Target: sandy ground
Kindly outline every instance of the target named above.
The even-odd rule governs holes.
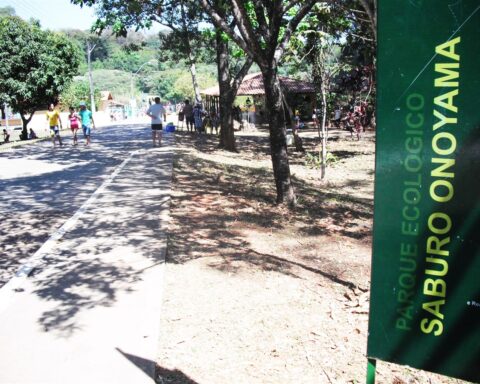
[[[293,210],[274,206],[275,193],[266,132],[243,133],[237,137],[239,154],[216,149],[217,137],[199,138],[184,132],[177,133],[178,152],[175,160],[171,223],[169,233],[166,277],[157,376],[157,383],[189,383],[214,384],[237,383],[365,383],[367,359],[365,355],[367,338],[373,205],[374,135],[369,133],[360,142],[351,140],[346,132],[337,131],[330,134],[329,149],[333,156],[324,181],[319,178],[319,171],[303,153],[291,153],[291,168],[299,205]],[[457,383],[461,381],[400,366],[379,362],[377,368],[377,383]],[[318,140],[314,131],[302,133],[306,151],[314,154]]]

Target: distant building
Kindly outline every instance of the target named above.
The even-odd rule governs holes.
[[[278,76],[288,106],[292,115],[297,109],[300,113],[302,120],[307,120],[311,119],[316,104],[315,97],[315,88],[313,83],[282,76]],[[263,81],[262,73],[254,73],[245,76],[238,90],[237,96],[247,96],[253,99],[252,106],[248,108],[255,116],[252,118],[257,122],[263,123],[266,115],[265,106],[265,91]],[[201,91],[201,94],[205,96],[205,108],[209,110],[214,107],[218,112],[219,108],[219,85]]]
[[[110,91],[101,91],[100,94],[101,95],[99,107],[98,111],[106,111],[110,105],[112,102],[113,104],[113,96]]]

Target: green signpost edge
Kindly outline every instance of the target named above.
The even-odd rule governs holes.
[[[480,382],[480,93],[480,4],[478,0],[451,1],[447,0],[379,0],[378,9],[377,133],[374,224],[369,331],[367,353],[369,357],[367,383],[375,382],[375,359],[391,362],[474,382]]]

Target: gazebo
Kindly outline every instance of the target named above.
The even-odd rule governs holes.
[[[298,110],[302,119],[306,120],[311,119],[315,105],[315,88],[313,83],[282,76],[279,76],[279,81],[289,107],[294,111]],[[237,96],[248,96],[247,104],[242,106],[244,110],[248,109],[254,121],[263,122],[265,113],[265,93],[262,75],[259,71],[258,73],[246,75],[241,84],[238,91]],[[205,99],[205,108],[210,111],[213,107],[217,112],[219,109],[219,85],[200,91]],[[250,97],[254,100],[248,107]]]

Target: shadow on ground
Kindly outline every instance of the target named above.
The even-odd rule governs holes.
[[[239,231],[247,229],[266,236],[274,232],[291,233],[292,238],[324,235],[350,238],[354,240],[370,239],[370,229],[363,227],[358,223],[372,218],[373,200],[353,197],[338,190],[321,190],[316,186],[304,180],[294,178],[295,188],[301,202],[295,210],[289,210],[274,206],[275,196],[273,177],[271,169],[245,165],[225,165],[215,159],[217,139],[199,138],[179,134],[177,138],[180,147],[175,160],[175,193],[172,201],[173,223],[169,236],[167,261],[180,264],[201,258],[214,258],[208,265],[221,271],[231,273],[241,272],[246,265],[259,270],[276,272],[297,277],[299,268],[322,276],[347,287],[356,286],[353,282],[344,280],[340,268],[334,265],[324,266],[321,259],[297,255],[287,256],[257,252]],[[243,157],[257,156],[260,151],[266,158],[267,137],[239,137],[238,147]],[[189,149],[193,141],[200,154],[212,154],[208,159]]]
[[[55,207],[67,206],[66,212],[61,213],[53,226],[52,209],[45,211],[20,210],[9,214],[36,219],[30,225],[18,228],[18,222],[12,218],[8,223],[2,222],[0,233],[6,244],[17,242],[16,248],[11,250],[17,257],[2,258],[2,271],[14,272],[22,258],[18,256],[24,250],[26,257],[31,256],[44,241],[72,214],[70,207],[78,208],[87,199],[79,198],[80,194],[90,195],[111,173],[110,168],[120,163],[134,149],[145,149],[133,156],[111,183],[97,193],[95,201],[86,207],[71,229],[67,230],[61,239],[54,243],[47,243],[41,262],[33,271],[34,293],[50,304],[37,321],[44,331],[57,331],[66,337],[82,327],[77,318],[85,311],[99,307],[110,307],[118,298],[119,294],[127,294],[135,289],[149,269],[164,262],[166,239],[162,214],[167,210],[170,197],[170,170],[173,153],[168,151],[161,155],[158,150],[149,148],[149,141],[137,144],[128,142],[110,143],[104,142],[97,147],[98,153],[86,152],[85,156],[94,156],[100,160],[91,166],[101,168],[89,176],[82,172],[69,171],[47,178],[39,176],[30,178],[25,184],[28,189],[40,188],[37,200],[30,201],[33,208],[37,202],[48,204],[52,200]],[[75,184],[65,191],[65,197],[55,190],[57,180]],[[9,189],[22,184],[22,180],[14,179],[5,182]],[[2,241],[2,251],[8,253],[9,249]],[[49,229],[40,231],[35,229],[42,226]],[[18,247],[23,242],[26,248]],[[5,282],[9,275],[5,272]],[[126,144],[130,150],[125,151]],[[27,199],[24,204],[30,203]]]

